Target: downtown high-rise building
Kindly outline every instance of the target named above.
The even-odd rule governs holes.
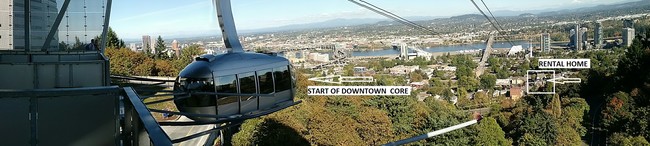
[[[623,41],[622,45],[626,47],[627,47],[631,46],[635,37],[635,29],[633,28],[623,28],[622,33],[622,37]]]
[[[588,28],[584,27],[582,27],[578,32],[580,39],[579,38],[580,42],[579,44],[580,44],[578,51],[579,50],[586,50],[590,48],[590,46],[588,40]]]
[[[151,38],[149,35],[143,35],[142,38],[142,48],[143,52],[151,51],[154,46],[151,46],[152,39]]]
[[[52,26],[58,13],[57,1],[53,0],[48,0],[30,1],[29,5],[30,5],[29,19],[25,19],[26,16],[24,10],[25,1],[16,0],[0,0],[0,50],[20,50],[39,51],[43,48],[49,51],[55,51],[59,50],[58,39],[58,34],[56,33],[51,37],[53,37],[49,44],[45,44],[46,37],[49,33]],[[32,36],[39,36],[37,37],[26,37],[27,35]],[[25,26],[27,22],[29,26]]]
[[[180,55],[180,49],[179,44],[177,40],[173,40],[171,44],[172,49],[174,52],[176,57],[179,57]]]
[[[541,37],[540,44],[540,48],[542,52],[550,52],[551,50],[550,41],[551,43],[550,34],[548,33],[542,33],[540,39]]]
[[[595,23],[594,38],[594,47],[597,49],[602,48],[603,40],[603,34],[602,23],[600,21],[596,21]]]
[[[150,50],[149,50],[152,54],[156,54],[157,53],[156,46],[156,38],[150,38],[149,44],[150,48]]]
[[[135,52],[138,51],[137,48],[137,47],[136,43],[130,43],[129,46],[130,49]]]
[[[623,21],[624,25],[624,27],[622,30],[622,39],[623,41],[622,46],[628,47],[631,46],[633,41],[635,37],[635,31],[634,27],[633,20],[627,19]]]
[[[582,46],[582,35],[580,31],[580,25],[578,24],[576,24],[574,28],[570,30],[570,41],[571,47],[575,49],[576,50],[581,50]]]
[[[576,32],[577,30],[575,29],[571,29],[569,33],[569,42],[568,47],[573,48],[575,49],[577,44],[576,39],[577,41],[576,36],[577,33]]]
[[[624,21],[623,19],[624,27],[625,28],[634,28],[634,20],[630,19],[625,19]]]
[[[581,50],[588,49],[588,45],[587,38],[587,33],[588,29],[585,27],[580,27],[580,24],[576,24],[574,29],[571,29],[570,34],[570,46],[576,50]]]

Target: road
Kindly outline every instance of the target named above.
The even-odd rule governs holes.
[[[591,133],[591,137],[590,144],[588,145],[595,146],[600,145],[606,141],[606,136],[604,132],[597,129],[596,128],[600,123],[602,119],[600,118],[599,118],[601,113],[602,107],[605,103],[605,101],[601,101],[600,104],[596,104],[600,106],[595,107],[591,107],[590,114],[592,115]]]
[[[164,126],[162,127],[164,131],[168,134],[171,139],[176,139],[191,135],[197,133],[208,130],[214,127],[214,125],[203,125],[199,126]],[[204,145],[207,140],[209,136],[210,135],[203,135],[203,136],[193,139],[179,143],[173,145],[175,146],[200,146]],[[192,121],[192,120],[184,116],[182,116],[176,121]]]

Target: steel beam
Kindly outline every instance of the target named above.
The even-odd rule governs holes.
[[[31,36],[30,35],[30,20],[31,14],[30,6],[31,0],[24,0],[24,22],[25,28],[24,32],[25,38],[25,52],[31,51],[31,47],[30,40]]]
[[[62,5],[61,9],[58,14],[56,18],[54,23],[53,23],[42,47],[41,46],[41,51],[47,51],[47,46],[50,46],[47,44],[50,44],[53,38],[57,31],[62,19],[66,12],[70,2],[70,0],[65,0],[63,4]],[[61,49],[60,47],[59,49]]]
[[[108,40],[107,35],[109,28],[109,23],[111,11],[112,5],[112,0],[107,0],[104,23],[103,27],[102,36],[102,40],[99,53],[104,54],[105,48],[106,48],[107,38]]]

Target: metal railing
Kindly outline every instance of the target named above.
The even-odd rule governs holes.
[[[171,139],[160,126],[144,103],[140,100],[139,96],[133,88],[129,87],[125,87],[123,90],[124,98],[124,130],[122,134],[124,139],[124,145],[128,146],[137,145],[150,145],[163,146],[172,145]],[[143,141],[142,135],[146,135],[150,141]]]
[[[272,108],[248,113],[236,116],[225,117],[216,115],[189,113],[178,112],[156,109],[151,109],[146,106],[148,104],[143,102],[143,98],[131,87],[123,87],[124,105],[124,120],[123,127],[124,129],[122,133],[124,145],[130,146],[133,145],[169,145],[182,142],[207,135],[210,135],[204,145],[211,145],[214,141],[215,137],[219,135],[223,130],[230,131],[240,125],[244,120],[254,118],[273,113],[291,106],[301,103],[301,101],[289,101],[278,103]],[[215,127],[204,131],[178,138],[170,138],[166,132],[160,126],[195,126],[197,125],[215,125]],[[188,121],[171,121],[159,122],[153,117],[152,112],[159,113],[166,113],[191,117],[214,118],[217,120],[208,122]],[[194,93],[192,94],[216,95],[220,95],[220,93]],[[163,100],[167,102],[172,100]],[[230,140],[221,140],[225,142]],[[231,136],[235,133],[230,133]]]

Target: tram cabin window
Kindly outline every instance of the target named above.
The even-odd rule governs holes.
[[[180,87],[186,91],[195,92],[214,92],[214,83],[212,79],[207,78],[203,79],[198,79],[188,78],[186,79],[180,79]],[[192,95],[192,97],[187,99],[185,104],[188,106],[193,107],[198,107],[215,106],[215,99],[216,99],[214,95]]]
[[[257,72],[260,90],[260,93],[263,94],[269,94],[274,92],[273,74],[271,69],[267,69],[269,70],[265,70],[259,71]]]
[[[224,115],[237,114],[239,111],[239,97],[237,96],[223,95],[218,95],[217,100],[217,114],[220,115]],[[226,76],[222,76],[218,77],[215,79],[216,87],[216,92],[219,93],[237,93],[237,80],[235,75],[230,75]]]
[[[282,67],[278,67],[274,69],[275,85],[275,91],[278,92],[282,91],[289,90],[292,88],[291,85],[291,74],[289,69],[288,66],[284,66]]]
[[[256,82],[255,72],[250,72],[248,73],[238,74],[239,79],[240,87],[240,93],[243,94],[253,94],[257,93]],[[240,96],[240,113],[244,113],[253,111],[258,109],[257,98],[256,96]]]

